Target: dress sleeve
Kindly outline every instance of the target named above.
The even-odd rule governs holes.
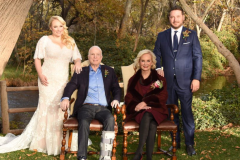
[[[79,58],[80,59],[82,60],[82,58],[77,46],[76,42],[75,44],[73,52],[73,55],[71,61],[71,62]]]
[[[46,44],[45,46],[47,39],[46,40],[47,36],[42,36],[44,37],[41,37],[37,44],[35,51],[34,58],[34,59],[38,58],[39,59],[43,59],[45,56],[45,52],[46,52],[45,48]]]

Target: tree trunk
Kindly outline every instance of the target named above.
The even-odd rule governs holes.
[[[196,29],[198,38],[200,38],[200,28],[196,23]],[[195,2],[193,6],[194,12],[197,16],[197,6]]]
[[[127,24],[129,17],[131,9],[132,1],[134,0],[126,0],[125,9],[124,15],[121,21],[119,30],[118,34],[118,38],[121,39],[123,37],[124,37],[126,31],[127,25]]]
[[[223,9],[223,13],[222,14],[221,19],[218,26],[217,32],[221,32],[220,31],[222,27],[223,22],[227,12],[227,9]],[[228,0],[227,2],[227,6],[229,4],[230,0]]]
[[[141,11],[139,24],[136,35],[135,43],[133,51],[134,53],[136,51],[138,44],[141,31],[143,22],[143,20],[146,10],[149,0],[146,0],[144,5],[143,0],[141,0]]]
[[[200,38],[200,34],[201,32],[200,28],[196,23],[197,34],[198,38]]]
[[[211,3],[210,3],[202,16],[202,19],[206,19],[207,15],[208,15],[208,11],[211,9],[213,4],[214,4],[215,0],[212,0]]]
[[[201,14],[201,17],[203,21],[204,24],[206,20],[208,15],[208,12],[214,3],[215,1],[216,0],[212,0],[210,4],[209,4],[207,8],[203,14],[202,16]],[[202,29],[196,24],[197,34],[198,38],[200,38],[201,33]],[[201,9],[197,9],[196,4],[194,1],[194,11],[197,16],[197,10],[201,11],[199,10]],[[202,6],[198,7],[201,8],[201,7]]]
[[[0,30],[0,62],[1,60],[0,67],[0,79],[7,63],[13,50],[18,38],[25,20],[29,10],[33,2],[33,0],[1,0],[0,3],[0,23],[1,21]]]
[[[218,26],[217,32],[220,32],[224,19],[227,11],[224,9],[224,11],[223,11],[221,19]]]
[[[157,19],[155,23],[155,28],[156,26],[154,36],[157,36],[158,32],[159,23],[163,13],[163,8],[161,3],[159,3],[157,15]]]
[[[72,4],[68,3],[67,7],[66,4],[64,1],[65,0],[59,0],[60,5],[62,10],[61,14],[62,18],[66,21],[68,13],[71,8]],[[75,4],[75,1],[74,2]]]
[[[229,65],[233,70],[237,80],[238,85],[240,88],[240,67],[238,62],[232,53],[226,48],[215,34],[204,24],[200,18],[196,16],[188,5],[185,0],[179,0],[179,1],[181,4],[186,13],[195,21],[195,23],[199,25],[202,29],[208,36],[215,45],[220,53],[228,60],[229,64]]]

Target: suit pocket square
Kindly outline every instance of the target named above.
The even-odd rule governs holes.
[[[189,44],[191,42],[185,42],[187,43],[183,43],[183,45]]]

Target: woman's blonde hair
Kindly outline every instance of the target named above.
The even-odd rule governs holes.
[[[139,70],[140,68],[140,64],[139,63],[141,58],[144,54],[148,54],[151,55],[153,64],[151,68],[151,69],[155,69],[156,67],[156,57],[153,52],[147,49],[143,49],[145,50],[141,50],[138,54],[137,56],[134,60],[134,64],[133,64],[135,71]]]
[[[62,23],[64,29],[63,33],[61,37],[61,39],[64,45],[66,45],[66,47],[70,49],[70,48],[74,49],[75,45],[75,43],[73,39],[73,38],[68,35],[68,29],[67,31],[68,27],[67,28],[66,23],[62,17],[58,16],[52,16],[49,21],[49,27],[51,27],[53,20],[57,20],[61,23]]]

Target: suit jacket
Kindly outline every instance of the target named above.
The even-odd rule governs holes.
[[[201,48],[196,32],[187,28],[183,27],[179,43],[178,50],[176,56],[174,54],[172,45],[171,32],[171,28],[159,33],[155,45],[154,52],[157,58],[157,68],[160,68],[161,66],[160,62],[162,61],[162,65],[164,68],[164,75],[167,81],[168,85],[167,87],[170,88],[173,84],[174,74],[174,70],[175,70],[177,82],[180,88],[183,89],[188,89],[190,86],[193,79],[201,80],[202,64],[202,55]],[[185,31],[188,30],[192,32],[190,34],[189,32],[189,37],[185,38],[183,38],[183,32]]]
[[[129,80],[128,86],[127,93],[125,97],[126,111],[126,117],[125,122],[131,120],[137,116],[137,114],[142,114],[140,113],[145,111],[146,110],[142,110],[138,112],[135,111],[135,108],[139,103],[144,101],[147,105],[148,106],[153,107],[147,111],[153,112],[152,113],[157,122],[159,123],[163,120],[162,114],[168,115],[168,110],[166,106],[166,103],[168,96],[166,84],[166,79],[163,77],[157,74],[156,70],[152,70],[150,76],[146,79],[145,80],[141,80],[144,85],[150,85],[158,80],[163,82],[163,87],[159,89],[159,88],[152,89],[150,88],[148,92],[145,94],[142,92],[140,82],[139,84],[140,79],[142,79],[141,70],[138,70],[137,73],[132,76]],[[165,119],[168,116],[164,116]]]
[[[86,67],[83,67],[81,73],[79,74],[74,73],[74,74],[70,81],[66,86],[64,90],[63,97],[68,97],[70,98],[73,92],[77,89],[78,89],[77,98],[74,107],[73,114],[70,116],[75,117],[77,117],[77,115],[79,108],[81,108],[86,98],[88,93],[89,83],[89,74],[90,70],[89,68],[90,66]],[[110,104],[111,102],[111,93],[112,95],[114,100],[118,100],[120,103],[121,91],[121,90],[119,86],[118,80],[115,73],[113,68],[110,67],[105,65],[101,65],[101,69],[104,85],[105,92],[106,98],[108,104],[108,108],[111,112],[112,110],[112,108]],[[105,77],[105,72],[107,69],[108,73]]]

